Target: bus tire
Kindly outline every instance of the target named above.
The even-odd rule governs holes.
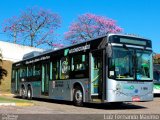
[[[32,91],[30,87],[29,87],[27,91],[27,99],[30,100],[32,99]]]
[[[26,92],[24,87],[22,87],[21,90],[21,98],[24,99],[26,98]]]
[[[80,86],[76,86],[74,90],[73,97],[73,101],[75,106],[83,106],[83,92],[81,87]]]

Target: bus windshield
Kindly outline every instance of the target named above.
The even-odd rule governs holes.
[[[133,80],[152,80],[152,71],[151,73],[152,67],[152,56],[151,52],[146,51],[142,50],[137,50],[126,48],[113,47],[113,52],[112,57],[109,61],[109,77],[115,79]]]
[[[151,78],[153,77],[152,72],[152,56],[151,52],[141,50],[140,52],[139,49],[136,53],[136,59],[137,57],[136,61],[137,65],[136,63],[137,71],[136,69],[137,73],[136,73],[137,75],[137,80],[152,80]]]

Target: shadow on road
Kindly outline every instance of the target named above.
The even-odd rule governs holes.
[[[122,103],[118,104],[104,103],[99,104],[101,103],[96,104],[98,103],[84,103],[84,106],[82,107],[87,108],[99,109],[110,110],[119,110],[124,109],[122,110],[131,109],[147,109],[147,108],[142,106],[136,105],[135,105],[132,103]],[[57,100],[48,99],[40,98],[34,98],[31,100],[42,102],[61,104],[68,105],[73,105],[73,102],[69,101]],[[17,97],[14,98],[22,99],[23,98]]]
[[[127,103],[115,104],[107,103],[97,104],[93,103],[95,104],[91,103],[87,103],[87,105],[86,103],[84,107],[91,108],[99,109],[110,110],[119,110],[124,109],[122,110],[131,109],[147,109],[147,108],[142,106],[131,104],[133,103]]]
[[[160,97],[160,94],[154,94],[154,97]]]

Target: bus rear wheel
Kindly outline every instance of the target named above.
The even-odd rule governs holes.
[[[30,87],[29,87],[27,91],[27,99],[31,100],[32,98],[32,91]]]
[[[77,106],[83,106],[83,92],[81,87],[80,86],[76,86],[74,90],[73,99],[74,105]]]
[[[21,98],[24,99],[27,97],[25,96],[26,94],[25,88],[23,86],[21,89]]]

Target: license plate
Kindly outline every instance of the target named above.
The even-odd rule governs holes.
[[[139,101],[140,101],[140,97],[136,96],[134,97],[132,97],[132,101],[136,102]]]

